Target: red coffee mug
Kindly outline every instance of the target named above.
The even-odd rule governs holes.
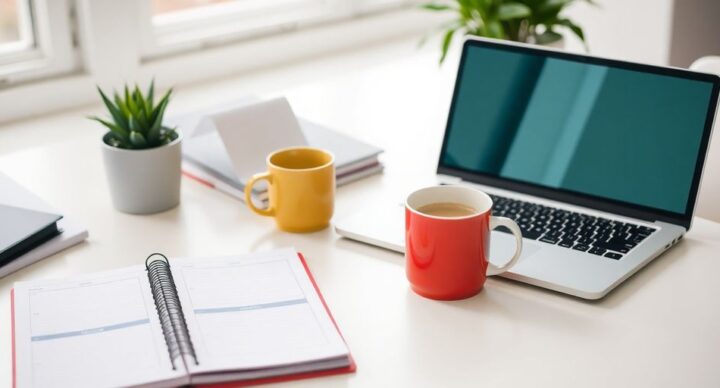
[[[522,236],[518,225],[509,218],[491,216],[492,200],[488,195],[478,190],[462,186],[433,186],[414,191],[407,199],[405,208],[406,230],[406,262],[407,276],[412,288],[417,294],[431,299],[446,300],[464,299],[481,292],[487,276],[500,274],[510,269],[520,258],[522,247]],[[502,266],[498,266],[488,261],[490,231],[499,226],[504,226],[510,229],[515,236],[517,245],[514,256]],[[444,217],[429,215],[419,212],[419,208],[434,203],[456,203],[475,209],[477,213],[459,217]]]

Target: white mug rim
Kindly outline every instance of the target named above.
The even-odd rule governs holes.
[[[457,220],[470,219],[476,217],[481,217],[487,215],[491,212],[493,202],[488,194],[480,190],[466,186],[454,185],[436,185],[421,188],[414,191],[408,195],[405,201],[405,208],[416,215],[431,219],[444,220]],[[486,205],[481,209],[473,204],[469,204],[464,201],[444,201],[447,202],[456,202],[476,209],[477,212],[466,216],[451,217],[435,216],[420,212],[417,208],[428,204],[444,202],[440,199],[431,201],[418,206],[413,206],[410,202],[417,196],[430,191],[447,191],[450,190],[458,192],[462,191],[476,198],[482,198],[482,202]]]

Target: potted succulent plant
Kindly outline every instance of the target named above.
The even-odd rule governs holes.
[[[181,148],[182,136],[177,130],[163,126],[163,117],[171,96],[172,90],[167,91],[155,104],[153,81],[144,95],[137,86],[131,91],[126,85],[122,97],[114,91],[112,101],[98,86],[98,91],[109,113],[110,118],[89,117],[109,129],[102,137],[103,157],[113,203],[116,209],[123,212],[135,214],[151,214],[178,206],[180,195],[181,169]]]
[[[582,28],[570,19],[564,17],[560,14],[568,5],[581,1],[591,4],[595,4],[593,0],[453,0],[442,2],[432,2],[421,5],[422,8],[431,11],[447,11],[455,13],[457,18],[442,26],[443,34],[441,50],[440,64],[444,61],[451,43],[456,33],[544,45],[561,45],[563,37],[557,28],[566,29],[573,33],[585,44],[585,38]]]

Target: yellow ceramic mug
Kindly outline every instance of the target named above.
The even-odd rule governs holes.
[[[286,231],[295,232],[309,232],[319,230],[328,226],[333,213],[335,185],[335,171],[333,155],[323,150],[307,147],[293,147],[276,151],[270,154],[267,159],[268,172],[255,174],[248,182],[245,188],[245,200],[251,210],[261,215],[274,217],[279,228]],[[252,189],[256,182],[263,179],[268,182],[269,200],[269,206],[264,209],[257,208],[251,200]]]

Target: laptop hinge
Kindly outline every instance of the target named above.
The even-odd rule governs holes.
[[[438,183],[443,184],[456,184],[462,182],[462,179],[459,177],[449,175],[441,174],[437,174],[437,179]]]
[[[664,222],[683,227],[687,231],[689,228],[679,223],[675,223],[668,221],[659,220],[652,217],[643,217],[635,214],[631,215],[623,214],[619,212],[614,212],[591,207],[551,198],[500,187],[489,185],[487,187],[499,191],[499,195],[506,195],[501,192],[508,192],[507,195],[514,194],[519,195],[521,200],[536,202],[545,200],[572,207],[579,208],[575,211],[585,212],[588,211],[605,213],[625,218],[638,220],[648,223]],[[437,180],[439,184],[449,185],[454,184],[459,184],[464,182],[470,185],[486,186],[485,184],[464,180],[460,177],[442,174],[437,174]],[[531,197],[529,198],[521,198],[523,197]]]

